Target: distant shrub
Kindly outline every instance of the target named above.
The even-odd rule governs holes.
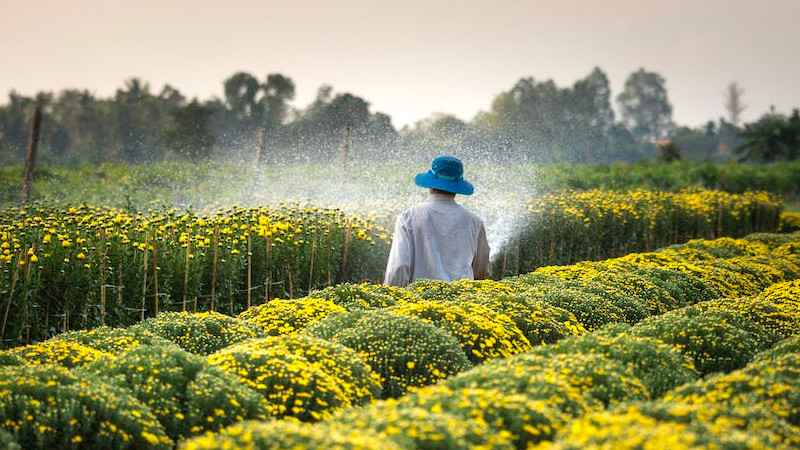
[[[104,450],[111,449],[137,449],[142,448],[171,449],[173,443],[151,411],[134,398],[127,390],[106,383],[102,380],[80,375],[58,366],[47,364],[39,366],[9,366],[0,368],[0,417],[4,418],[1,425],[23,449],[75,448]]]
[[[266,401],[258,394],[239,381],[237,377],[207,364],[203,357],[194,355],[171,344],[167,346],[144,346],[133,349],[114,360],[108,359],[100,360],[86,367],[84,372],[94,377],[107,377],[109,382],[129,389],[137,399],[150,408],[171,438],[176,441],[208,431],[215,431],[239,421],[247,419],[264,419],[268,417]]]
[[[452,335],[418,318],[399,315],[383,311],[359,312],[355,311],[345,314],[334,314],[309,326],[304,333],[342,344],[356,351],[381,378],[382,388],[382,398],[397,397],[407,392],[409,388],[431,384],[470,367],[469,362],[457,341]]]
[[[332,411],[346,406],[359,405],[369,401],[380,392],[377,378],[370,370],[368,365],[353,351],[339,344],[305,335],[282,335],[252,340],[229,347],[209,356],[207,361],[238,377],[267,400],[269,415],[277,418],[292,417],[302,421],[316,421],[327,417]]]
[[[254,306],[239,314],[238,318],[254,323],[262,327],[267,335],[273,336],[298,332],[310,324],[325,317],[332,312],[346,312],[345,308],[339,306],[328,300],[312,298],[301,298],[303,299],[289,300],[275,299],[261,305]]]
[[[264,336],[264,330],[256,324],[246,321],[214,312],[195,313],[179,312],[166,312],[131,327],[135,331],[144,330],[170,340],[189,352],[201,355],[207,355],[228,346],[251,338]]]

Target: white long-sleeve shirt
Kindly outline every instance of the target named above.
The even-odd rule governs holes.
[[[403,212],[396,220],[393,239],[386,270],[384,281],[386,285],[403,286],[422,278],[450,281],[462,279],[486,279],[490,274],[489,247],[483,222],[480,218],[455,202],[454,196],[444,194],[432,193],[425,202],[416,205]]]

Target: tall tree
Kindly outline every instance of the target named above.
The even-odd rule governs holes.
[[[742,160],[748,160],[766,162],[797,160],[800,156],[800,113],[799,109],[794,109],[792,114],[788,118],[773,111],[765,115],[757,122],[745,125],[745,129],[741,133],[745,142],[734,150],[741,155]]]
[[[172,122],[164,131],[163,138],[165,146],[180,156],[195,162],[208,158],[214,144],[214,137],[211,131],[210,119],[212,110],[203,106],[195,99],[187,105],[176,109],[171,112]]]
[[[746,107],[742,102],[742,96],[745,90],[737,85],[739,84],[735,81],[728,85],[726,92],[725,108],[728,114],[728,119],[731,124],[738,127],[740,123],[740,116]]]
[[[622,120],[634,136],[640,139],[657,139],[665,137],[673,127],[672,114],[672,107],[668,99],[664,78],[655,72],[647,72],[642,68],[630,75],[626,80],[623,91],[617,98]]]

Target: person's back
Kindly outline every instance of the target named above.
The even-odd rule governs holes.
[[[390,285],[403,286],[422,278],[450,281],[462,279],[481,279],[489,276],[489,248],[483,223],[478,217],[455,202],[455,193],[472,194],[472,185],[462,179],[463,168],[457,159],[450,157],[440,157],[435,160],[430,172],[418,175],[415,181],[417,185],[431,188],[431,194],[427,200],[408,209],[399,216],[395,224],[394,238],[383,283]]]

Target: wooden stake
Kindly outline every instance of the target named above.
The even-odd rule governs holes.
[[[22,202],[29,202],[33,183],[33,173],[37,157],[38,145],[40,133],[42,116],[41,108],[38,105],[35,109],[32,120],[32,125],[25,168],[23,175],[23,179]]]
[[[215,294],[217,273],[218,255],[219,230],[219,226],[216,224],[214,238],[214,243],[212,269],[211,301],[211,311],[216,311],[215,306]]]
[[[2,329],[0,329],[0,340],[4,337],[9,313],[12,302],[13,297],[13,293],[16,286],[20,264],[18,263],[23,259],[23,255],[21,252],[15,265],[15,267],[12,276],[12,280],[10,288],[8,292],[8,298],[5,311],[3,320]]]
[[[155,232],[154,230],[153,243],[153,251],[152,249],[153,257],[154,279],[154,315],[157,316],[159,312],[158,281],[158,270],[156,244]]]
[[[248,229],[247,238],[247,301],[246,305],[248,310],[251,306],[251,298],[252,276],[252,258],[251,237],[251,233]]]
[[[186,311],[187,296],[188,288],[189,266],[190,256],[191,239],[187,237],[187,243],[185,255],[185,263],[184,282],[184,286],[182,304],[182,312]]]
[[[146,291],[147,285],[146,281],[148,270],[148,263],[149,241],[149,235],[145,232],[145,243],[143,262],[143,267],[144,271],[142,283],[141,311],[141,321],[144,321],[145,317],[146,305]]]
[[[101,247],[100,256],[100,281],[101,285],[100,290],[100,324],[101,326],[105,325],[104,321],[106,306],[106,278],[105,270],[106,272],[105,249],[105,230],[101,228],[100,235],[100,249]]]

